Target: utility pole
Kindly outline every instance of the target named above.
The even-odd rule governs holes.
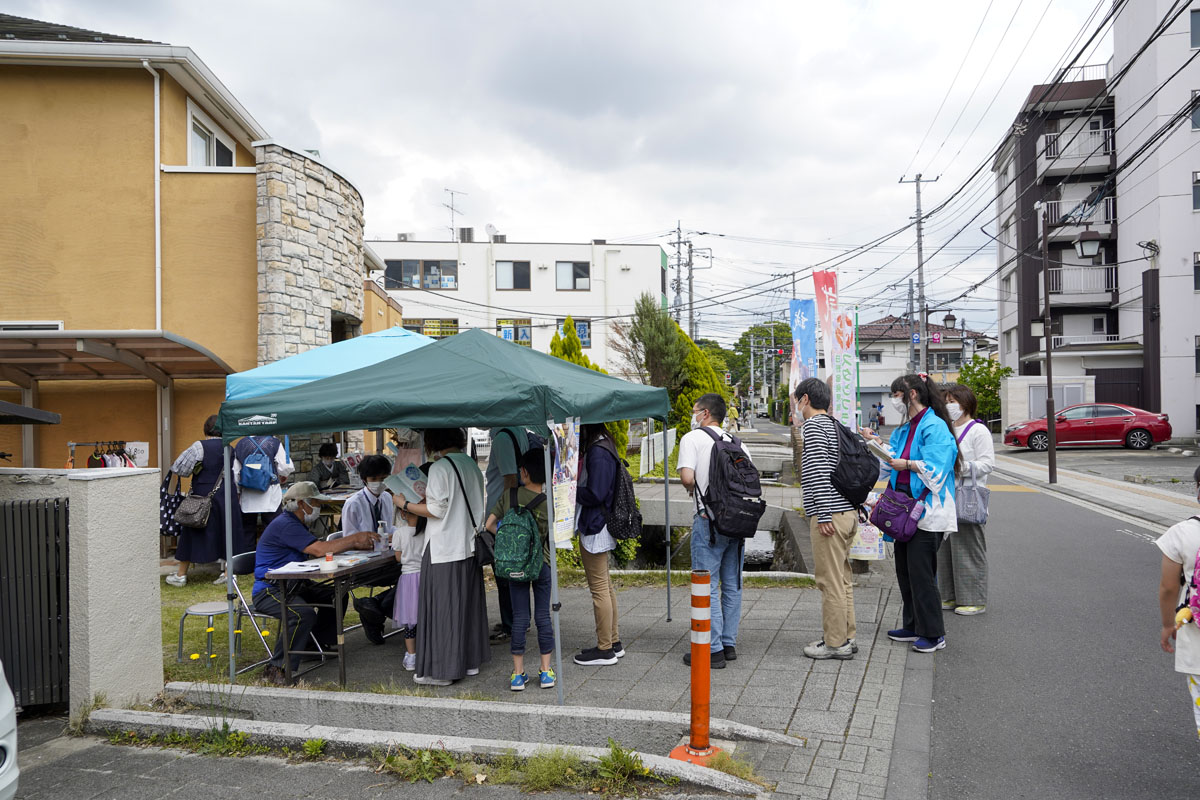
[[[772,273],[773,278],[790,278],[791,284],[791,299],[796,300],[796,272],[794,271],[790,273]]]
[[[757,414],[757,398],[754,391],[755,375],[754,355],[755,339],[753,335],[750,336],[750,360],[749,383],[749,394],[751,398],[752,407],[751,411],[752,415]]]
[[[771,331],[771,348],[770,355],[773,363],[773,367],[771,373],[771,381],[769,391],[769,397],[774,397],[777,390],[776,386],[778,371],[778,362],[775,343],[775,331],[774,320],[770,318],[769,323]]]
[[[918,289],[918,304],[920,312],[919,330],[920,334],[920,359],[919,372],[928,372],[928,345],[927,314],[924,275],[923,252],[923,219],[921,203],[921,183],[934,183],[941,177],[930,180],[924,179],[919,172],[913,180],[906,180],[902,177],[899,183],[915,183],[916,197],[916,234],[918,275],[917,279]]]
[[[913,334],[915,330],[914,303],[913,305],[914,293],[914,284],[911,277],[908,282],[907,325],[909,357],[908,360],[908,371],[910,374],[916,372],[916,345],[913,341]]]
[[[450,211],[450,241],[454,242],[458,241],[458,232],[456,226],[456,217],[460,212],[455,203],[455,195],[462,195],[466,197],[467,193],[461,191],[445,188],[444,190],[450,197],[450,202],[441,204]]]
[[[681,222],[677,220],[675,247],[675,272],[674,287],[675,293],[673,305],[674,311],[674,318],[677,324],[681,322],[681,309],[682,301],[681,296],[682,282],[681,277],[682,255],[681,248],[683,243],[681,233]]]
[[[1048,483],[1057,484],[1056,446],[1056,413],[1053,394],[1052,349],[1052,333],[1050,301],[1050,284],[1048,250],[1048,212],[1043,204],[1042,215],[1042,234],[1041,238],[1044,312],[1043,317],[1043,333],[1045,345],[1045,355],[1047,386],[1046,411],[1048,446]]]
[[[688,295],[688,336],[694,341],[696,337],[694,315],[694,295],[692,241],[687,241],[687,273]]]

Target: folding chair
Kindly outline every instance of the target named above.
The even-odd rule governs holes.
[[[237,670],[238,675],[262,665],[270,660],[273,651],[257,621],[259,619],[278,621],[275,617],[257,612],[244,596],[235,578],[234,587],[238,602],[238,607],[235,631],[235,650],[240,656],[241,650],[241,633],[244,619],[249,619],[267,654],[266,658]],[[234,576],[253,574],[256,555],[255,550],[233,556],[228,565]],[[322,653],[322,661],[325,657],[323,650],[312,633],[311,638],[317,650]]]

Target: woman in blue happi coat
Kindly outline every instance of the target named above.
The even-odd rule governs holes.
[[[945,647],[941,602],[937,585],[937,551],[944,539],[957,530],[957,516],[955,504],[955,478],[958,450],[952,422],[945,407],[943,393],[926,374],[909,374],[896,379],[891,385],[891,404],[903,423],[893,431],[889,444],[894,457],[891,461],[892,473],[889,482],[891,488],[923,500],[925,507],[915,535],[909,542],[895,542],[896,576],[903,602],[902,628],[888,631],[891,640],[911,643],[917,652],[933,652]]]

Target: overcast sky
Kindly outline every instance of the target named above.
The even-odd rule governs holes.
[[[368,239],[412,231],[422,238],[448,238],[445,187],[462,191],[460,225],[494,225],[512,241],[667,240],[668,228],[724,234],[690,236],[697,247],[712,247],[714,269],[696,273],[702,335],[730,339],[752,318],[743,310],[778,311],[791,293],[770,283],[746,292],[778,272],[801,269],[900,227],[913,215],[913,185],[896,183],[902,174],[942,178],[923,189],[926,210],[950,196],[993,151],[1031,87],[1050,76],[1097,5],[1096,0],[959,0],[948,2],[655,2],[314,2],[310,0],[183,3],[142,0],[16,0],[7,4],[9,13],[191,47],[273,137],[299,148],[316,148],[364,193]],[[905,289],[888,289],[916,267],[910,230],[875,252],[850,260],[838,271],[845,297],[862,302],[863,321],[903,309]],[[932,298],[955,297],[996,267],[991,248],[950,270],[986,240],[977,226],[992,219],[990,209],[926,266]],[[932,253],[989,200],[982,178],[928,225],[925,253]],[[994,330],[994,281],[953,307],[974,328]],[[1086,63],[1104,63],[1111,52],[1102,42]],[[800,278],[798,293],[811,296],[811,280]],[[744,241],[780,240],[804,246]]]

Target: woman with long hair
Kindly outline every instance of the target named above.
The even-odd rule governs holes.
[[[596,423],[582,425],[580,437],[582,447],[581,466],[577,492],[578,516],[577,527],[580,538],[581,561],[592,599],[597,639],[595,647],[587,648],[573,657],[576,664],[584,665],[613,665],[625,654],[619,638],[618,614],[616,594],[609,575],[609,552],[616,548],[616,542],[607,529],[606,520],[613,503],[619,458],[605,424]]]
[[[945,542],[938,552],[939,587],[943,608],[965,617],[980,614],[986,611],[988,578],[984,524],[958,519],[956,533]],[[961,461],[960,478],[974,480],[980,487],[986,487],[988,474],[995,469],[994,443],[991,432],[986,425],[976,419],[977,400],[973,391],[965,385],[955,384],[945,388],[946,409],[953,423]]]
[[[946,408],[942,392],[926,374],[909,374],[898,378],[890,385],[891,403],[901,424],[891,434],[889,445],[892,452],[890,486],[893,491],[905,493],[924,502],[924,510],[912,540],[895,543],[896,576],[903,602],[902,628],[887,632],[892,641],[910,642],[916,652],[932,652],[945,648],[945,633],[937,580],[937,553],[944,539],[956,530],[955,477],[958,453],[952,422]],[[864,428],[864,435],[874,437],[874,433]]]
[[[490,658],[482,567],[475,556],[476,527],[485,520],[483,477],[475,461],[462,451],[468,442],[463,428],[425,429],[424,434],[425,449],[431,460],[425,502],[412,503],[398,494],[392,500],[406,515],[426,518],[425,547],[421,558],[416,636],[415,683],[444,686],[466,676],[477,675],[481,664]]]

